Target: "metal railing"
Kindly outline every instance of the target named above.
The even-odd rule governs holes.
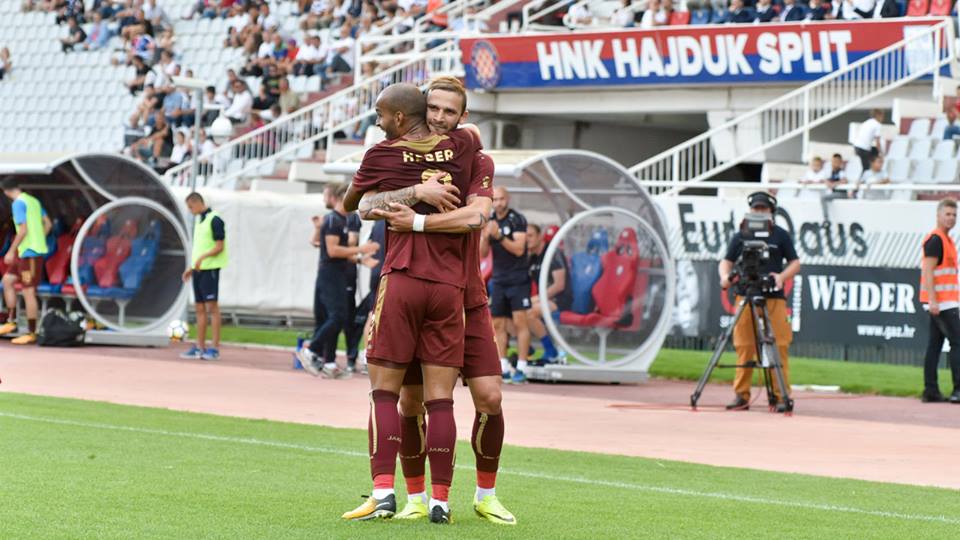
[[[462,69],[459,60],[459,50],[453,40],[441,46],[408,59],[362,80],[352,86],[228,141],[209,155],[201,157],[202,179],[198,178],[198,187],[218,187],[248,176],[263,176],[271,174],[279,160],[312,156],[316,142],[326,139],[329,149],[335,133],[361,123],[374,114],[374,103],[380,92],[391,84],[403,82],[421,85],[435,75],[454,73]],[[164,176],[169,185],[187,185],[190,175],[190,162],[168,169]]]
[[[581,3],[574,0],[557,0],[553,2],[549,0],[538,0],[525,4],[522,11],[522,20],[521,27],[523,31],[541,30],[554,31],[569,29],[563,25],[549,25],[540,23],[541,20],[548,15],[553,14],[565,8],[571,9],[575,4],[582,3],[588,3],[594,0],[581,0]]]
[[[802,137],[802,156],[807,154],[810,130],[831,120],[889,91],[924,77],[933,76],[934,93],[938,92],[940,71],[956,59],[952,21],[947,20],[924,28],[918,28],[909,37],[865,57],[672,148],[658,154],[630,168],[630,172],[649,187],[651,193],[676,193],[689,184],[708,179],[770,148],[798,136]],[[739,134],[759,130],[759,143],[738,151],[728,160],[721,160],[714,151],[713,144],[736,144]]]

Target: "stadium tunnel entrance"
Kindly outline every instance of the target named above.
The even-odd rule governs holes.
[[[42,317],[48,310],[61,309],[68,313],[82,311],[88,327],[86,343],[140,346],[167,346],[166,326],[184,313],[187,297],[181,278],[187,263],[189,241],[187,222],[173,195],[154,172],[139,163],[118,154],[19,153],[0,155],[0,177],[16,179],[22,189],[39,199],[54,225],[47,237],[48,253],[44,258],[43,277],[38,289]],[[10,201],[5,201],[0,207],[0,255],[6,251],[13,237]]]
[[[559,227],[542,252],[548,264],[542,264],[531,288],[532,295],[549,288],[552,267],[564,265],[571,299],[569,305],[557,306],[543,303],[543,319],[548,332],[566,356],[559,362],[529,367],[527,376],[538,380],[621,383],[642,382],[670,328],[675,278],[665,219],[647,192],[622,165],[600,154],[581,150],[557,150],[505,151],[486,151],[496,164],[494,185],[508,188],[511,207],[525,215],[528,223],[539,225],[542,231]],[[325,173],[352,176],[359,166],[360,154],[325,166]],[[488,256],[481,268],[488,285],[492,274],[492,261]]]

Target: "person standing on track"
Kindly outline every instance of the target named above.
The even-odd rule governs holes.
[[[452,480],[457,427],[453,415],[453,389],[463,364],[464,309],[462,296],[466,283],[465,253],[468,239],[463,235],[401,233],[388,230],[386,254],[374,312],[374,321],[367,339],[367,358],[372,390],[369,444],[374,491],[365,504],[341,516],[351,521],[393,516],[397,510],[394,489],[396,461],[400,445],[401,421],[397,408],[404,375],[415,358],[421,359],[427,417],[426,443],[431,472],[430,521],[437,523],[450,523],[449,490]],[[464,192],[469,192],[470,168],[475,154],[480,150],[479,133],[474,129],[455,130],[444,136],[431,134],[426,123],[426,99],[415,85],[401,83],[385,88],[376,101],[377,124],[389,138],[368,150],[343,203],[348,210],[356,209],[363,193],[370,190],[390,191],[409,187],[410,197],[421,182],[436,175]],[[425,204],[416,204],[418,231],[427,215],[438,210]]]
[[[220,356],[221,316],[218,301],[220,271],[227,266],[228,256],[225,241],[225,224],[221,217],[207,206],[202,196],[195,192],[187,196],[186,203],[189,210],[195,217],[191,265],[184,273],[182,277],[184,284],[192,279],[197,323],[197,343],[180,356],[185,359],[217,360]],[[206,348],[207,317],[209,314],[212,331],[212,347]]]
[[[939,389],[937,370],[945,338],[950,344],[949,360],[953,381],[953,392],[948,399],[952,403],[960,403],[960,281],[958,277],[958,256],[956,247],[949,233],[957,221],[957,201],[949,198],[941,200],[937,207],[936,228],[924,238],[922,245],[920,300],[930,317],[929,337],[924,364],[924,388],[921,399],[925,403],[946,401]]]
[[[490,308],[500,355],[503,377],[513,384],[522,384],[527,381],[525,373],[529,359],[530,335],[526,312],[531,308],[529,267],[526,241],[527,221],[523,215],[509,207],[510,197],[506,188],[497,186],[493,194],[494,219],[489,222],[480,240],[480,257],[486,257],[489,250],[493,251],[493,269]],[[513,374],[509,375],[511,367],[507,355],[509,337],[506,326],[512,321],[516,332],[518,364]]]
[[[343,197],[347,188],[345,184],[327,185],[324,191],[325,205],[329,211],[322,219],[316,218],[313,223],[317,224],[312,242],[320,251],[319,265],[315,287],[314,312],[316,327],[311,340],[303,343],[298,352],[298,357],[304,369],[313,375],[334,379],[349,378],[350,374],[337,366],[336,361],[337,338],[347,322],[348,302],[355,301],[348,288],[349,266],[354,264],[355,255],[374,253],[378,248],[377,244],[369,243],[359,247],[348,245],[350,232],[348,213],[343,207]],[[323,362],[321,366],[316,365],[321,357]]]
[[[14,345],[27,345],[37,343],[37,324],[39,309],[36,288],[40,281],[43,269],[43,258],[48,252],[46,237],[52,227],[52,223],[39,200],[21,189],[19,184],[14,178],[6,178],[1,185],[6,197],[12,201],[12,213],[16,233],[4,257],[4,262],[8,267],[2,279],[3,285],[3,294],[7,311],[7,322],[0,327],[0,337],[17,332],[18,326],[16,321],[17,299],[16,283],[21,284],[26,310],[29,332],[12,340]]]
[[[425,216],[423,228],[424,233],[469,233],[466,264],[468,272],[464,303],[465,311],[464,362],[462,375],[470,391],[476,410],[471,439],[476,460],[477,484],[474,500],[475,511],[487,520],[498,524],[515,525],[517,520],[498,500],[495,487],[504,432],[499,354],[493,332],[485,285],[480,270],[479,245],[481,232],[491,210],[494,163],[489,156],[478,151],[471,168],[471,191],[466,194],[464,207],[444,213]],[[427,516],[425,480],[426,445],[424,439],[425,414],[422,381],[419,371],[412,368],[408,370],[400,396],[402,423],[400,462],[407,485],[408,503],[393,519],[419,519]],[[441,77],[431,82],[427,92],[427,122],[432,133],[445,135],[467,121],[466,92],[459,80],[449,77]],[[411,232],[417,215],[409,206],[395,205],[389,211],[373,210],[373,217],[388,220],[392,231]],[[435,181],[429,181],[418,187],[424,191],[416,196],[416,201],[447,209],[446,205],[459,202],[445,196],[458,194],[452,186],[445,186]],[[396,197],[396,191],[364,195],[361,205],[380,205],[380,199]]]

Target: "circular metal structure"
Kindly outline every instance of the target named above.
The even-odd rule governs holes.
[[[578,214],[562,226],[545,250],[538,282],[539,291],[547,290],[551,271],[549,262],[566,255],[560,251],[565,240],[584,226],[593,231],[581,236],[591,239],[580,243],[589,245],[602,229],[606,240],[608,230],[616,231],[610,250],[598,254],[592,263],[602,266],[603,275],[598,274],[589,291],[597,306],[576,311],[576,298],[573,309],[554,314],[547,303],[541,303],[544,323],[550,334],[571,355],[582,364],[598,367],[617,367],[632,364],[644,370],[648,368],[662,344],[670,325],[675,285],[675,268],[667,247],[654,228],[637,214],[623,208],[609,207],[594,208]],[[561,326],[586,330],[598,340],[596,358],[585,354],[579,344],[571,343]],[[611,345],[624,345],[618,358],[610,359]],[[609,215],[611,220],[599,220]],[[568,271],[567,280],[572,277]]]
[[[189,238],[172,213],[154,201],[137,197],[125,197],[98,208],[82,225],[77,235],[71,257],[70,266],[74,280],[77,299],[91,317],[104,326],[118,332],[147,333],[165,329],[167,322],[173,319],[182,311],[187,289],[176,282],[186,265],[185,257],[189,246]],[[156,224],[156,245],[136,245],[137,240],[131,238],[130,246],[123,246],[130,255],[123,260],[125,264],[137,262],[138,250],[143,250],[146,258],[150,257],[150,267],[144,276],[131,276],[138,283],[135,289],[122,287],[128,283],[118,282],[119,287],[101,288],[105,293],[95,299],[91,294],[80,264],[85,255],[86,242],[93,226],[115,213],[112,221],[128,223],[134,220],[141,223]],[[117,308],[116,313],[107,313],[101,308],[104,304]],[[170,245],[170,230],[175,234],[179,245]],[[163,219],[167,226],[161,225],[155,217]],[[124,238],[117,234],[118,245]],[[108,242],[105,247],[108,252],[111,247]],[[150,213],[157,215],[151,220]],[[144,236],[153,233],[149,230]]]

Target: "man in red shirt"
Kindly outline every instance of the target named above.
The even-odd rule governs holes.
[[[485,286],[480,271],[479,249],[480,233],[490,214],[493,194],[494,162],[489,156],[478,151],[472,165],[472,183],[464,201],[466,205],[457,210],[425,217],[424,232],[453,233],[470,233],[466,261],[468,274],[464,300],[465,314],[464,358],[463,377],[471,392],[476,411],[471,440],[477,464],[477,487],[474,503],[475,511],[493,523],[514,525],[517,519],[496,499],[495,482],[504,435],[504,423],[501,408],[501,370]],[[400,408],[403,419],[400,459],[407,486],[408,503],[393,519],[420,519],[428,514],[424,484],[426,454],[423,441],[424,414],[422,381],[419,370],[411,368],[406,375],[400,397]],[[446,134],[465,122],[468,116],[465,89],[456,78],[442,77],[432,81],[427,92],[427,123],[433,133]],[[376,218],[387,219],[393,231],[412,231],[416,213],[407,205],[393,205],[389,211],[377,209],[370,213]],[[454,192],[454,187],[428,182],[407,203],[426,202],[448,210],[454,209],[441,197],[433,203],[435,197]],[[382,207],[384,200],[397,200],[404,197],[398,191],[376,193],[366,192],[360,204],[361,213],[368,206]],[[430,186],[449,189],[435,194]]]
[[[360,520],[391,516],[397,511],[393,488],[396,460],[400,444],[401,424],[397,406],[405,372],[416,357],[421,360],[424,383],[424,403],[429,421],[426,436],[427,454],[430,458],[432,489],[429,518],[436,523],[449,523],[448,491],[452,480],[456,438],[452,392],[463,363],[464,310],[463,301],[467,278],[465,259],[469,239],[463,234],[437,234],[425,235],[387,231],[386,253],[374,311],[374,321],[367,339],[367,355],[371,385],[371,414],[368,432],[374,490],[372,496],[360,507],[343,515],[343,519]],[[348,212],[357,208],[361,194],[369,190],[392,190],[413,187],[434,176],[457,187],[463,193],[469,192],[471,164],[480,146],[478,133],[471,130],[457,130],[444,135],[431,134],[425,122],[426,99],[417,87],[409,84],[395,84],[382,91],[376,102],[377,123],[389,138],[367,151],[343,203]],[[422,214],[437,213],[437,209],[419,202],[413,208]]]

